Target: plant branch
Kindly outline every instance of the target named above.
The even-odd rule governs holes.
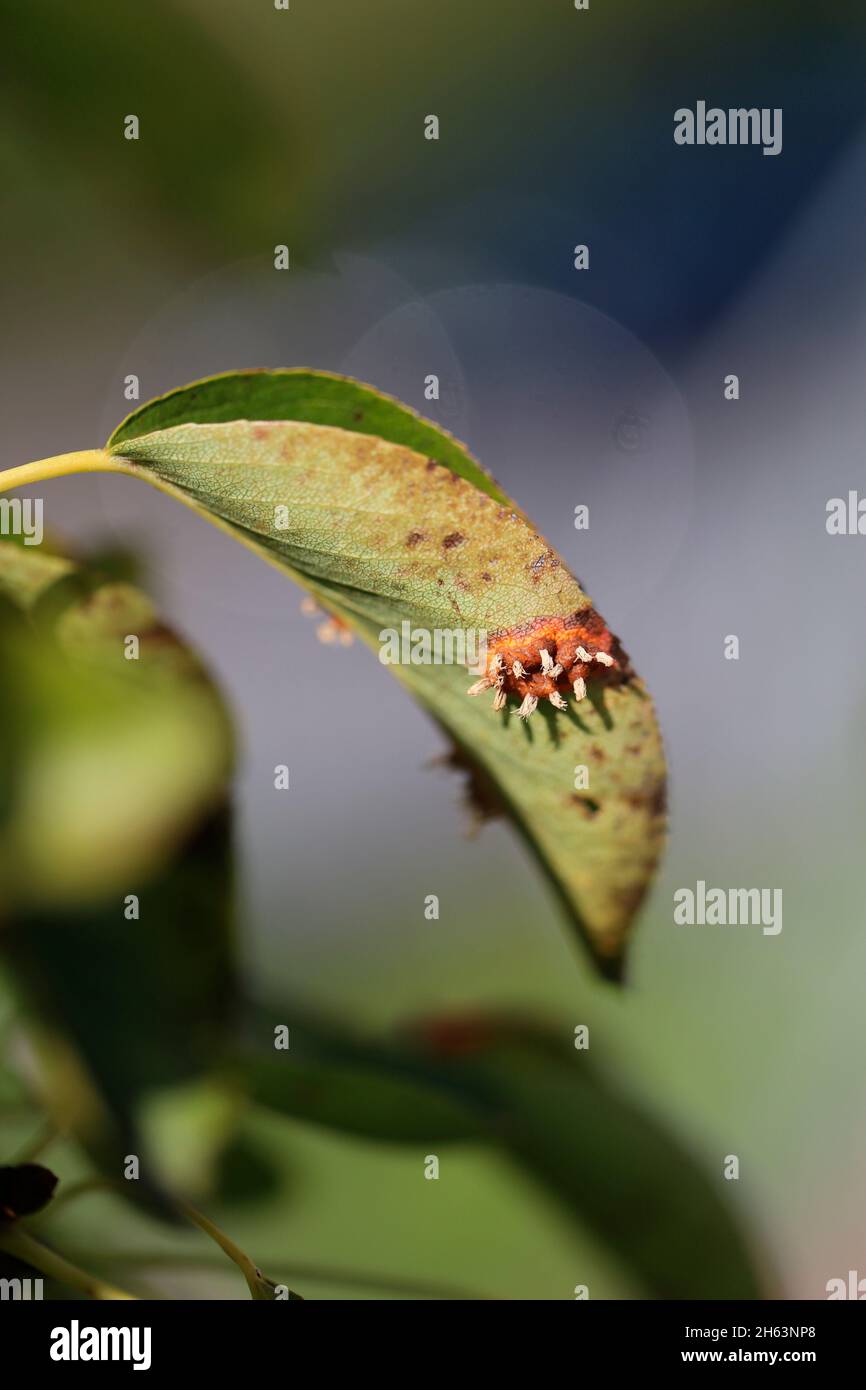
[[[454,1301],[487,1301],[489,1296],[460,1287],[395,1275],[303,1262],[287,1264],[269,1259],[266,1263],[273,1274],[294,1280],[382,1291],[413,1297]],[[82,1252],[78,1257],[116,1266],[143,1269],[173,1268],[212,1269],[223,1267],[206,1255],[183,1251],[110,1251]]]
[[[95,472],[128,473],[130,468],[103,450],[84,450],[43,459],[23,465],[0,471],[0,492],[23,486],[29,486],[49,479],[78,473]]]
[[[117,1181],[94,1176],[81,1179],[61,1187],[48,1206],[47,1206],[33,1218],[37,1220],[49,1218],[56,1212],[59,1207],[81,1196],[96,1192],[110,1193],[114,1195],[122,1194],[122,1185]]]
[[[253,1299],[262,1300],[271,1298],[272,1281],[268,1280],[262,1273],[251,1258],[229,1237],[208,1218],[191,1205],[185,1202],[180,1204],[181,1209],[191,1222],[211,1238],[240,1269],[244,1276]]]
[[[21,1229],[16,1227],[0,1232],[0,1250],[20,1260],[46,1276],[66,1286],[76,1289],[95,1300],[133,1300],[134,1296],[89,1274],[71,1263]]]

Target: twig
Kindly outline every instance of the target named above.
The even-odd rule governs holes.
[[[135,1296],[89,1274],[71,1263],[18,1227],[0,1231],[0,1249],[62,1284],[76,1289],[95,1300],[134,1300]]]

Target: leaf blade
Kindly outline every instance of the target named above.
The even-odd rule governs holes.
[[[582,1226],[591,1230],[651,1296],[666,1298],[761,1298],[763,1280],[737,1220],[686,1144],[628,1097],[585,1052],[574,1050],[566,1028],[561,1034],[524,1019],[482,1014],[431,1018],[384,1042],[372,1042],[299,1014],[282,1004],[279,1017],[292,1016],[292,1051],[277,1055],[251,1046],[236,1062],[250,1098],[284,1116],[371,1140],[426,1149],[455,1142],[481,1142],[501,1150],[535,1179]],[[381,1102],[391,1086],[401,1101],[387,1108]],[[262,1014],[257,1032],[268,1035]]]
[[[143,434],[188,423],[224,423],[236,421],[238,400],[242,401],[249,418],[262,421],[287,420],[327,425],[391,440],[437,460],[505,504],[509,499],[458,440],[397,400],[352,379],[335,374],[298,369],[251,370],[218,374],[169,392],[138,407],[113,431],[106,448],[117,453],[120,445]]]
[[[231,901],[231,839],[226,790],[233,757],[228,711],[197,658],[160,620],[148,598],[137,589],[58,557],[2,541],[0,553],[0,941],[2,957],[38,1057],[43,1095],[58,1125],[77,1135],[104,1173],[119,1178],[124,1154],[143,1152],[141,1125],[144,1099],[156,1088],[170,1088],[209,1075],[219,1057],[238,996]],[[129,1191],[146,1204],[156,1197],[166,1163],[153,1163]],[[139,639],[139,660],[124,660],[124,637],[131,632]],[[157,1210],[169,1211],[160,1195]]]
[[[327,609],[352,626],[375,651],[383,630],[397,631],[404,622],[430,630],[501,635],[575,614],[588,621],[594,610],[576,580],[516,507],[481,489],[469,463],[461,474],[398,441],[304,419],[249,419],[265,403],[270,414],[316,415],[320,373],[229,374],[217,390],[211,380],[177,393],[135,413],[109,443],[115,462],[187,503],[306,586]],[[498,717],[466,700],[466,671],[458,666],[400,664],[392,669],[493,784],[605,976],[621,977],[626,935],[654,871],[665,835],[664,756],[652,705],[642,685],[631,673],[622,685],[591,687],[591,698],[561,717],[547,707],[532,732],[512,715]],[[349,418],[360,389],[367,400],[373,390],[327,376],[327,400],[332,404],[347,392],[342,414]],[[576,768],[591,768],[593,786],[587,795],[575,794]],[[238,418],[208,423],[188,417],[233,412]],[[163,422],[161,428],[137,436],[133,431]],[[279,507],[287,514],[280,530],[276,520]]]

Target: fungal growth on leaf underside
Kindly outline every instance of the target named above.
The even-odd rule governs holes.
[[[518,715],[525,720],[531,716],[541,699],[547,699],[558,711],[567,709],[567,695],[572,694],[578,703],[587,697],[588,684],[622,684],[631,674],[629,662],[619,643],[592,607],[564,617],[543,617],[516,628],[495,632],[488,638],[485,673],[467,691],[473,697],[493,689],[493,709],[505,709],[509,695],[520,700]]]

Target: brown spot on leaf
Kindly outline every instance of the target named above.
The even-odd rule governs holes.
[[[667,811],[667,803],[666,788],[663,783],[654,787],[649,796],[634,792],[624,798],[625,804],[635,811],[648,811],[653,818],[664,817]]]
[[[410,548],[415,546],[427,538],[425,534],[419,531],[413,531],[409,533],[405,544]]]
[[[485,823],[501,817],[506,818],[508,814],[497,785],[486,771],[455,744],[447,754],[434,760],[434,764],[464,774],[465,778],[462,789],[465,808],[469,814],[469,834],[474,836]]]
[[[453,532],[445,536],[442,541],[442,546],[446,551],[457,547],[466,543],[466,537],[459,532]]]
[[[486,1050],[498,1039],[495,1023],[488,1016],[466,1016],[432,1020],[425,1020],[415,1024],[411,1036],[437,1056],[448,1058],[459,1058],[473,1055]]]

